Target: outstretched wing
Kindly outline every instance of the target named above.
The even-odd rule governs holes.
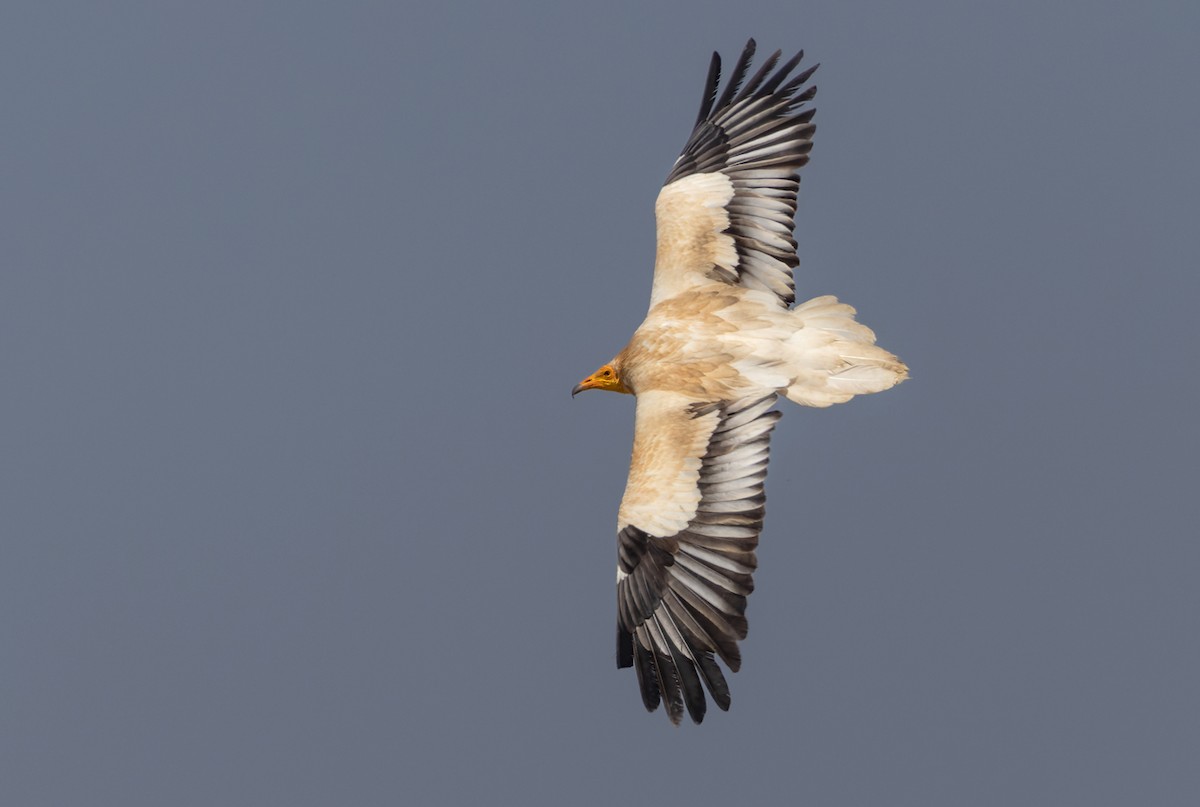
[[[645,707],[653,712],[662,701],[672,722],[679,723],[685,708],[695,723],[702,722],[706,709],[705,688],[722,711],[730,707],[729,689],[715,655],[732,671],[738,671],[741,660],[737,642],[746,637],[745,600],[752,590],[756,548],[764,514],[763,485],[767,469],[770,433],[780,413],[771,409],[777,395],[704,404],[672,392],[650,391],[638,394],[633,459],[618,522],[617,625],[617,667],[635,667]]]
[[[796,245],[792,235],[799,179],[796,171],[807,162],[816,126],[810,122],[816,110],[806,105],[816,94],[816,86],[804,86],[818,66],[811,67],[788,79],[803,57],[803,50],[775,71],[781,52],[777,50],[743,86],[756,46],[750,39],[719,99],[720,57],[714,52],[697,123],[656,201],[657,249],[651,306],[696,285],[720,281],[772,292],[784,308],[794,302],[793,267],[797,266]]]

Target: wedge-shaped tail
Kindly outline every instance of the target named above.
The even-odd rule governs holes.
[[[855,309],[831,296],[824,296],[807,301],[792,310],[791,316],[797,319],[798,328],[787,344],[793,379],[785,394],[793,402],[806,406],[823,407],[847,401],[857,395],[874,393],[889,389],[908,377],[908,368],[900,359],[875,343],[875,334],[870,328],[855,320]]]

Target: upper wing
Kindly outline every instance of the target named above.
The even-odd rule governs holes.
[[[772,74],[782,52],[776,51],[742,87],[756,47],[753,38],[747,44],[719,100],[720,56],[714,53],[696,126],[656,201],[657,249],[651,306],[696,285],[722,281],[772,292],[784,307],[795,301],[792,268],[798,264],[792,234],[798,186],[797,170],[807,163],[816,126],[810,122],[816,109],[804,107],[815,96],[816,86],[803,87],[818,66],[814,66],[787,80],[803,56],[803,50]]]
[[[729,689],[714,653],[735,673],[741,664],[737,642],[746,636],[745,600],[752,590],[756,548],[764,514],[763,484],[766,474],[770,433],[780,413],[771,409],[777,396],[699,404],[675,393],[652,391],[638,395],[633,460],[618,523],[617,600],[618,604],[617,667],[635,666],[645,706],[652,712],[664,700],[671,721],[680,722],[685,706],[693,721],[701,723],[707,707],[701,683],[723,711],[730,707]]]

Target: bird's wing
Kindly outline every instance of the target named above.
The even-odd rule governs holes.
[[[651,712],[663,701],[670,719],[678,724],[685,710],[699,724],[707,711],[703,687],[723,711],[730,706],[729,688],[713,654],[720,657],[732,672],[741,666],[737,642],[746,636],[745,608],[756,566],[755,551],[765,512],[763,485],[767,470],[770,433],[780,414],[772,408],[777,395],[705,404],[672,392],[649,391],[638,394],[633,459],[618,522],[617,625],[617,665],[636,669],[644,704]]]
[[[794,302],[793,268],[798,264],[793,233],[799,170],[807,162],[815,127],[811,122],[815,109],[806,106],[816,93],[816,86],[804,86],[818,66],[813,66],[788,79],[803,57],[803,51],[775,70],[782,52],[776,51],[743,86],[755,49],[753,38],[747,44],[719,98],[720,57],[714,52],[696,125],[682,153],[670,173],[656,203],[657,248],[651,306],[696,285],[724,281],[773,293],[784,308]]]

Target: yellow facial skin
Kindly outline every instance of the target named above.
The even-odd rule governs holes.
[[[605,364],[573,388],[572,397],[583,391],[591,389],[597,389],[632,394],[630,390],[623,384],[615,367],[611,364]]]

